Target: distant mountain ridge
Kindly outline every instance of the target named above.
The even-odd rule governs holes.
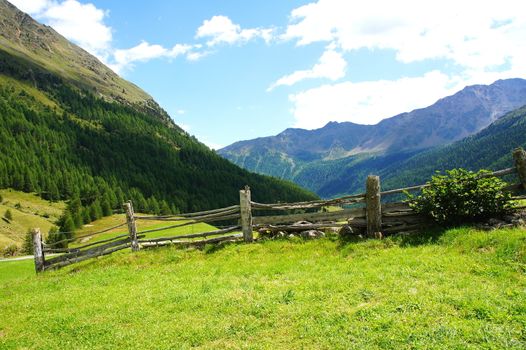
[[[237,142],[218,151],[220,155],[247,169],[261,173],[292,180],[324,196],[328,196],[349,192],[343,188],[326,189],[328,184],[343,173],[352,176],[363,175],[374,169],[368,166],[381,160],[394,159],[398,160],[407,159],[422,151],[449,144],[475,134],[488,126],[504,114],[526,104],[526,80],[517,78],[497,81],[490,85],[477,85],[469,86],[451,96],[445,97],[428,107],[401,114],[383,120],[375,125],[361,125],[349,122],[332,122],[317,130],[288,129],[275,136]],[[356,166],[360,169],[359,173],[350,173],[349,169],[357,170]]]

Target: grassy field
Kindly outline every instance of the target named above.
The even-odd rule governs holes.
[[[4,201],[0,205],[0,216],[3,217],[7,209],[11,211],[13,219],[9,222],[0,218],[0,251],[7,246],[13,244],[20,246],[23,242],[25,233],[30,229],[36,227],[40,228],[42,232],[46,234],[60,216],[65,207],[65,202],[52,202],[46,201],[34,194],[27,193],[6,189],[0,190],[0,194]]]
[[[316,241],[286,240],[249,244],[231,244],[221,249],[185,250],[162,248],[134,253],[126,251],[35,277],[31,261],[0,263],[0,348],[5,349],[107,349],[118,348],[151,349],[221,348],[276,349],[524,349],[526,345],[526,230],[519,229],[484,232],[461,228],[431,233],[418,239],[398,238],[342,244],[330,237]]]

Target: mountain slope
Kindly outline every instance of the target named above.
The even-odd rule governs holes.
[[[314,130],[288,129],[276,136],[237,142],[220,150],[219,154],[244,168],[261,173],[289,179],[316,192],[322,196],[332,196],[356,190],[357,186],[351,178],[362,177],[371,172],[378,172],[391,162],[403,161],[427,149],[452,143],[474,134],[488,126],[504,114],[526,104],[526,80],[520,79],[498,80],[489,86],[481,85],[470,86],[451,96],[441,99],[431,106],[405,113],[386,119],[375,125],[359,125],[347,122],[339,123],[330,123],[322,128]]]
[[[97,96],[109,101],[116,101],[133,106],[137,109],[153,113],[164,119],[166,123],[175,126],[167,114],[148,94],[132,83],[121,78],[96,58],[78,46],[70,42],[59,34],[52,28],[34,21],[30,16],[18,10],[15,6],[4,0],[0,0],[0,47],[14,56],[20,57],[30,61],[42,68],[61,77],[66,81],[81,89],[85,89]]]
[[[230,205],[239,201],[238,190],[247,184],[253,188],[253,197],[258,201],[297,200],[316,198],[312,194],[288,182],[250,173],[223,159],[174,124],[146,93],[115,75],[94,58],[47,27],[42,26],[4,1],[0,0],[1,26],[19,25],[5,33],[19,32],[19,37],[30,39],[17,41],[3,32],[0,55],[0,188],[10,187],[28,192],[35,192],[50,200],[69,199],[68,214],[77,227],[119,208],[124,200],[130,198],[134,201],[137,210],[156,213],[195,210]],[[94,79],[98,74],[84,75],[84,71],[90,71],[91,64],[113,76],[110,82]],[[73,67],[57,70],[51,63],[58,62],[68,58]],[[127,100],[118,96],[122,86],[133,90],[135,99],[126,93]],[[34,32],[40,45],[51,49],[33,48]],[[78,67],[80,76],[69,74]]]

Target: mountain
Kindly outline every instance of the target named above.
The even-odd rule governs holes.
[[[69,200],[67,213],[60,224],[76,227],[120,208],[124,199],[133,199],[137,211],[163,213],[205,209],[230,205],[239,201],[239,189],[246,185],[252,186],[254,199],[260,201],[288,201],[312,199],[315,195],[289,182],[251,173],[228,162],[177,126],[149,95],[136,86],[122,79],[94,57],[61,36],[52,29],[37,22],[4,0],[0,0],[0,132],[0,187],[39,193],[44,199]]]
[[[498,80],[490,85],[479,85],[469,86],[451,96],[440,99],[431,106],[385,119],[375,125],[360,125],[348,122],[339,123],[333,122],[329,123],[322,128],[313,130],[289,129],[275,136],[237,142],[218,151],[224,157],[238,165],[250,170],[291,180],[325,197],[352,192],[363,186],[356,178],[361,179],[369,173],[379,171],[391,163],[406,160],[423,151],[457,141],[481,131],[504,114],[526,104],[526,80],[520,79]]]

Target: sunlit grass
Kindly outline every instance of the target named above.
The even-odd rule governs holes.
[[[519,229],[484,232],[461,227],[443,232],[435,231],[415,238],[399,237],[342,244],[330,238],[313,241],[270,241],[252,244],[232,244],[221,249],[187,250],[160,248],[133,253],[127,251],[35,276],[32,265],[26,262],[12,263],[10,270],[20,264],[15,273],[6,274],[0,263],[0,315],[0,348],[83,349],[130,348],[178,349],[182,348],[319,349],[525,349],[526,342],[526,231]]]

